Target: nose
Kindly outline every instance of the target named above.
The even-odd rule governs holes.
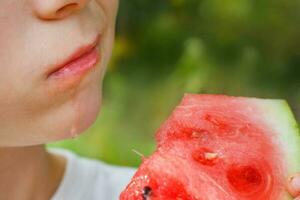
[[[34,10],[37,16],[42,19],[47,20],[56,20],[64,18],[70,15],[83,8],[87,5],[90,0],[33,0],[33,4]]]

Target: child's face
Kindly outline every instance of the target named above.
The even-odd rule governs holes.
[[[105,69],[111,54],[114,35],[115,16],[117,11],[118,0],[0,0],[0,7],[0,95],[0,147],[32,145],[44,143],[60,139],[72,137],[86,129],[93,123],[99,110],[101,99],[101,87]],[[85,46],[94,42],[98,35],[100,35],[99,48],[99,54],[100,58],[98,64],[88,71],[79,75],[75,75],[60,79],[48,77],[49,73],[62,64],[81,47]]]

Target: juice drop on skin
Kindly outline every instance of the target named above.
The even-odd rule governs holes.
[[[74,139],[78,137],[79,135],[77,130],[75,126],[73,126],[70,131],[70,132],[72,139]]]

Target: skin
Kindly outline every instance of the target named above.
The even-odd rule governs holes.
[[[296,174],[295,175],[290,177],[287,182],[287,188],[290,193],[294,198],[295,196],[295,200],[300,200],[300,173]]]
[[[104,76],[107,64],[111,55],[114,35],[115,19],[119,0],[0,0],[0,6],[1,10],[0,15],[0,64],[0,138],[0,199],[22,200],[38,200],[49,199],[57,189],[63,177],[66,161],[63,157],[52,155],[45,150],[44,144],[54,141],[74,137],[81,133],[93,124],[100,109],[102,81]],[[101,34],[100,47],[101,60],[93,71],[88,73],[80,81],[62,88],[60,83],[47,79],[47,74],[50,68],[64,60],[78,48],[83,45],[91,43],[97,34]],[[300,174],[288,180],[287,187],[295,199],[300,193]],[[293,183],[299,179],[299,184]]]
[[[56,190],[63,176],[66,160],[62,157],[53,155],[45,151],[44,143],[75,137],[91,126],[94,122],[101,106],[101,98],[102,82],[112,50],[114,36],[115,22],[118,4],[118,0],[0,0],[0,7],[0,42],[1,46],[0,51],[0,139],[0,199],[23,199],[34,200],[49,199]],[[64,61],[79,48],[94,41],[100,33],[99,54],[101,58],[95,68],[87,73],[75,82],[67,83],[47,78],[49,70],[58,64]]]

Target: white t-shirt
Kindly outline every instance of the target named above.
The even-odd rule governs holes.
[[[53,148],[48,148],[49,152],[58,154],[64,156],[67,160],[64,176],[56,192],[50,200],[118,200],[120,192],[124,189],[129,182],[135,171],[133,168],[121,167],[109,165],[103,162],[82,157],[79,156],[69,150]]]

